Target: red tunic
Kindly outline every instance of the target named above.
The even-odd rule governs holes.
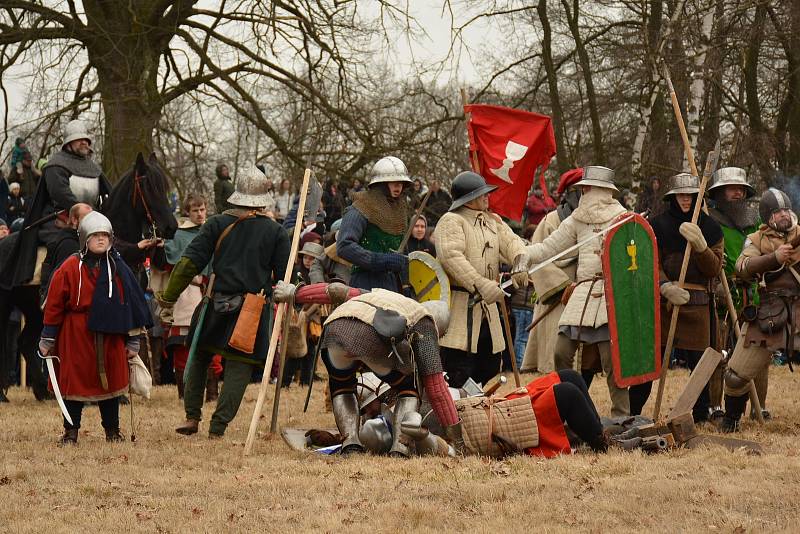
[[[97,401],[123,395],[127,392],[129,381],[125,334],[103,334],[104,360],[108,384],[107,391],[102,388],[98,371],[95,334],[88,329],[89,312],[95,288],[98,271],[83,265],[79,291],[79,257],[72,255],[52,275],[44,315],[44,325],[59,327],[54,353],[60,357],[57,373],[60,390],[65,399],[74,400]],[[122,291],[122,281],[115,275],[115,291]]]
[[[553,390],[553,386],[560,383],[560,378],[556,372],[552,372],[544,376],[536,379],[526,385],[527,393],[531,400],[537,423],[539,435],[539,446],[525,449],[528,455],[550,458],[563,454],[571,454],[571,448],[557,407]],[[508,395],[507,398],[512,399],[521,397],[525,393]]]

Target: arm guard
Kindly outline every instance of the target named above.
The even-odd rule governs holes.
[[[431,404],[432,408],[440,423],[444,428],[455,424],[459,421],[455,405],[449,391],[442,372],[425,376],[423,378],[424,386]]]

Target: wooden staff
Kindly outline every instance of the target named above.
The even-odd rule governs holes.
[[[480,174],[480,162],[476,151],[470,150],[470,161],[473,171]],[[463,106],[468,105],[468,96],[465,88],[461,88],[460,91]],[[471,113],[465,111],[465,125],[467,130],[468,138],[469,143],[469,125],[471,117]]]
[[[735,308],[727,279],[724,272],[719,276],[724,290],[726,303],[734,329],[736,337],[738,343],[741,337],[741,330],[738,321],[738,315]],[[754,381],[751,379],[749,383],[749,397],[753,408],[756,413],[756,419],[762,426],[765,422],[763,417],[761,404],[759,399]]]
[[[499,302],[501,313],[502,311],[503,324],[507,340],[507,344],[515,380],[515,384],[517,388],[521,387],[521,379],[516,360],[514,344],[514,340],[511,333],[509,316],[504,298]]]
[[[662,367],[660,372],[658,390],[654,410],[653,419],[658,420],[666,380],[670,357],[674,342],[675,333],[680,306],[673,306],[667,341],[662,361]],[[664,64],[664,77],[667,83],[675,115],[692,175],[696,177],[699,176],[678,100],[667,66]],[[709,153],[692,215],[691,223],[696,224],[699,218],[707,183],[716,166],[719,155],[719,139],[714,151]],[[687,241],[678,282],[679,287],[683,288],[688,267],[688,263],[691,252],[691,246]]]
[[[259,420],[261,416],[270,378],[271,370],[277,346],[279,335],[288,303],[280,303],[278,306],[273,327],[259,394],[251,421],[244,449],[244,456],[249,455],[255,438]],[[300,198],[288,261],[283,279],[284,283],[290,283],[297,254],[297,250],[304,217],[306,198],[312,171],[306,168],[300,191]]]

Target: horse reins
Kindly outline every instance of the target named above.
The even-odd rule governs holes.
[[[136,173],[134,179],[134,189],[132,197],[132,206],[135,208],[137,204],[137,198],[141,199],[145,212],[146,217],[153,230],[153,237],[156,238],[156,224],[148,205],[141,184],[143,177]]]

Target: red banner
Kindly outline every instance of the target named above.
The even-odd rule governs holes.
[[[515,220],[521,219],[527,197],[538,169],[541,188],[545,197],[550,199],[544,178],[544,173],[556,151],[556,147],[551,118],[540,114],[502,107],[477,104],[464,105],[465,112],[471,115],[468,125],[471,159],[474,171],[480,173],[488,183],[499,186],[490,196],[490,207],[497,214]]]

